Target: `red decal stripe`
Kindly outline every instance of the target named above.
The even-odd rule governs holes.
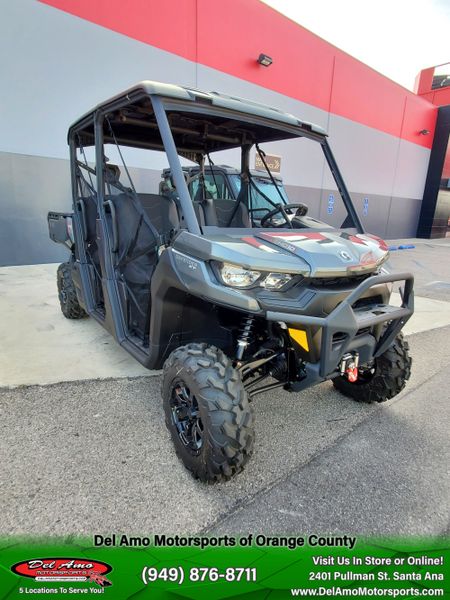
[[[243,237],[242,240],[243,241],[257,248],[259,248],[262,246],[261,242],[258,242],[255,238],[251,237]]]

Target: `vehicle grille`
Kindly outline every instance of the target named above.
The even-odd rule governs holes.
[[[348,277],[320,278],[312,278],[307,281],[314,287],[319,287],[323,288],[330,287],[336,288],[352,286],[355,287],[365,280],[376,274],[374,273],[367,273]]]

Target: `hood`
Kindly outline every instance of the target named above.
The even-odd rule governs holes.
[[[369,272],[373,271],[389,257],[388,247],[383,240],[375,236],[367,234],[353,234],[338,230],[328,229],[323,231],[303,231],[293,232],[259,231],[254,236],[241,238],[246,243],[266,251],[273,249],[278,249],[302,259],[309,264],[311,277],[324,277],[347,276],[352,274]]]
[[[227,262],[256,270],[302,274],[306,277],[346,277],[356,274],[374,272],[389,256],[388,248],[384,241],[377,237],[367,234],[354,234],[326,227],[322,229],[304,229],[285,231],[279,231],[272,229],[240,229],[226,230],[212,227],[206,235],[198,236],[185,231],[180,233],[174,243],[174,249],[189,255],[208,260]]]

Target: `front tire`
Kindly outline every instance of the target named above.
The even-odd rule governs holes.
[[[61,310],[64,316],[69,319],[80,319],[85,317],[88,315],[79,304],[74,283],[73,282],[71,274],[71,266],[70,262],[60,264],[57,271],[57,281],[58,293]]]
[[[171,434],[177,454],[194,477],[204,482],[213,483],[227,480],[242,470],[252,453],[254,440],[253,413],[239,373],[233,366],[229,358],[220,350],[206,344],[193,343],[179,348],[172,353],[164,364],[163,371],[162,393],[167,427]]]
[[[372,369],[359,370],[358,381],[351,383],[346,377],[340,376],[332,380],[334,387],[340,392],[358,402],[370,403],[383,402],[394,397],[401,392],[410,376],[412,360],[409,354],[409,345],[401,333],[395,338],[394,343],[379,357],[375,359]]]

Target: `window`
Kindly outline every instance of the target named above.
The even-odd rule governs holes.
[[[207,172],[204,177],[205,185],[205,193],[207,198],[218,199],[233,199],[224,177],[223,174],[218,172],[213,175]],[[199,199],[196,194],[199,194],[199,179],[198,177],[190,184],[190,191],[192,199]]]
[[[442,65],[438,66],[434,69],[432,84],[432,90],[450,86],[450,62]]]
[[[289,200],[283,187],[282,182],[276,180],[278,191],[270,179],[266,178],[252,176],[254,186],[251,186],[251,203],[253,209],[270,210],[274,208],[274,204],[279,204],[283,202],[288,204]],[[231,175],[230,179],[235,190],[236,198],[241,188],[241,179],[239,175]],[[272,204],[263,196],[265,196],[274,203]]]

